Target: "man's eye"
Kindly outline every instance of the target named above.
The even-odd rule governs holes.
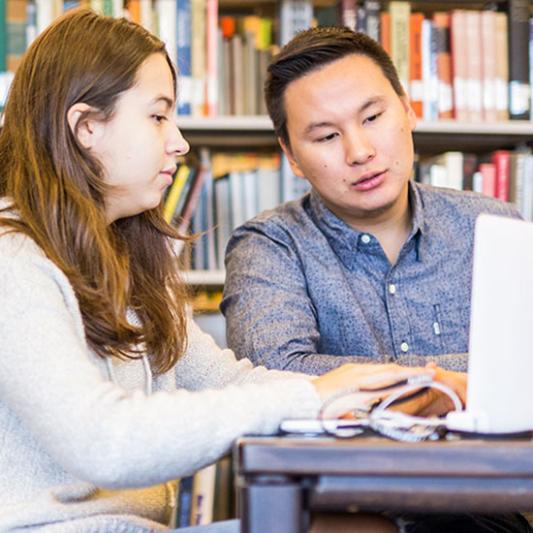
[[[330,134],[320,138],[316,139],[316,142],[326,142],[331,140],[337,136],[337,133],[332,133]]]
[[[364,122],[373,122],[383,113],[379,113],[372,115],[364,120],[366,121]]]

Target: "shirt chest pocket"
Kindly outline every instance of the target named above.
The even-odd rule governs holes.
[[[431,334],[436,342],[440,347],[443,354],[454,353],[466,353],[468,349],[470,314],[469,301],[462,305],[456,302],[441,302],[433,304],[432,309],[432,313]]]

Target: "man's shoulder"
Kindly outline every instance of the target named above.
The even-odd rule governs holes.
[[[300,198],[282,204],[270,210],[264,211],[246,222],[238,229],[246,231],[248,230],[259,231],[266,233],[275,232],[290,232],[297,231],[315,225],[308,212],[309,195],[305,195]]]
[[[457,220],[457,217],[464,219],[475,220],[479,214],[484,213],[511,217],[516,218],[520,216],[515,206],[506,202],[477,193],[470,191],[462,191],[445,188],[441,188],[423,184],[415,184],[421,198],[420,199],[425,211],[429,215],[434,215],[445,216],[448,214]]]

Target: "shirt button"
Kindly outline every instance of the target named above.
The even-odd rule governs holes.
[[[409,346],[406,342],[402,342],[400,346],[401,351],[405,353],[408,352],[409,348]]]
[[[361,241],[365,244],[368,244],[370,242],[371,238],[369,235],[365,234],[364,233],[361,237]]]
[[[389,293],[392,295],[394,295],[396,292],[396,286],[393,284],[389,284],[388,289]]]

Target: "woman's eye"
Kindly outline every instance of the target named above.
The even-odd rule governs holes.
[[[155,120],[156,122],[161,123],[168,119],[163,115],[158,115],[156,114],[152,116]]]

